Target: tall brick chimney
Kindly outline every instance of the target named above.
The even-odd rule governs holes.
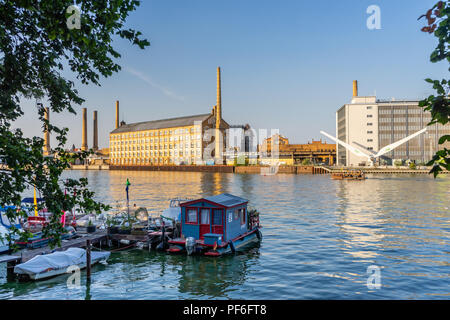
[[[86,151],[88,150],[87,137],[87,108],[82,108],[82,141],[81,150]]]
[[[353,83],[353,97],[357,97],[358,95],[358,84],[357,80],[354,80]]]
[[[43,151],[44,155],[48,155],[50,152],[50,134],[48,129],[46,125],[45,127],[44,136],[44,142]],[[47,108],[44,108],[44,117],[48,122],[49,120],[49,114],[50,112],[49,107],[45,107]]]
[[[117,99],[116,104],[116,112],[115,123],[115,127],[116,129],[119,128],[120,124],[119,119],[119,102]]]
[[[221,103],[221,72],[220,67],[217,67],[217,102],[215,112],[216,121],[215,142],[215,152],[216,164],[223,164],[223,158],[222,154],[223,152],[222,148],[223,144],[223,138],[220,131],[222,114]]]
[[[97,111],[94,111],[93,114],[93,150],[96,151],[98,150],[98,124],[97,115]]]

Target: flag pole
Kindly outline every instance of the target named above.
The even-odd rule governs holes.
[[[36,192],[36,188],[34,188],[34,205],[35,217],[39,216],[38,215],[37,202]]]
[[[129,227],[131,228],[130,216],[129,203],[129,195],[128,190],[129,192],[129,187],[130,183],[128,178],[127,177],[126,188],[127,204],[127,211]]]

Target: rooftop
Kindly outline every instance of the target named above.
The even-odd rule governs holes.
[[[225,193],[213,196],[204,198],[204,199],[224,206],[229,207],[241,204],[248,202],[246,199],[226,193]]]
[[[178,127],[189,126],[194,125],[196,121],[203,121],[207,119],[212,114],[210,113],[204,114],[173,118],[158,120],[149,121],[127,124],[123,125],[116,129],[110,132],[113,134],[138,131],[140,131],[169,128],[174,127]]]

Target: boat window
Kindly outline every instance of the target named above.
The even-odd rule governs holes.
[[[245,214],[245,209],[240,209],[241,213],[240,211],[241,223],[241,225],[245,224],[245,219],[246,221]]]
[[[186,220],[187,223],[197,223],[197,210],[195,209],[187,209]]]
[[[214,210],[213,217],[213,225],[218,225],[216,226],[222,225],[222,211],[220,210]]]
[[[236,220],[240,217],[239,216],[240,209],[235,209],[234,214],[234,220]]]
[[[209,224],[210,222],[210,210],[208,209],[201,209],[200,222],[202,224]]]

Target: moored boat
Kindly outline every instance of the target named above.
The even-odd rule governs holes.
[[[45,255],[38,255],[26,262],[19,264],[14,267],[14,272],[23,280],[27,279],[36,280],[45,279],[70,272],[68,269],[69,267],[76,266],[81,269],[85,268],[87,260],[86,255],[86,250],[79,248],[70,248],[65,251],[59,251]],[[110,257],[110,252],[103,252],[91,251],[91,265],[95,264],[101,261],[105,261]]]
[[[248,200],[229,194],[226,193],[218,195],[185,202],[180,204],[181,210],[181,237],[172,239],[168,241],[170,245],[166,252],[173,253],[199,254],[209,256],[220,256],[224,254],[231,253],[241,250],[248,245],[260,242],[262,238],[259,221],[259,213],[255,210],[248,210]]]
[[[366,179],[364,172],[363,172],[360,170],[348,170],[350,171],[334,172],[331,174],[331,178],[334,180],[362,180]]]
[[[7,229],[2,225],[0,225],[0,254],[5,252],[9,251],[9,244],[7,239],[8,233],[9,235],[9,230]]]
[[[16,240],[15,243],[19,248],[27,248],[31,249],[38,248],[46,246],[49,242],[50,238],[48,237],[43,237],[43,232],[37,232],[32,234],[32,236],[24,241],[21,239]],[[77,236],[77,234],[74,228],[70,226],[68,226],[64,227],[65,231],[61,234],[61,238],[62,240],[66,240],[71,239]]]

